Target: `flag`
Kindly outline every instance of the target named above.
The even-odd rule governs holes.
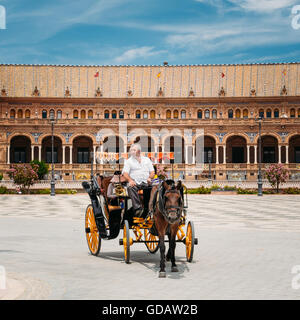
[[[99,77],[99,71],[97,71],[94,75],[94,77]]]
[[[222,71],[221,76],[223,79],[225,76],[225,75]]]
[[[157,75],[157,78],[160,78],[161,74],[161,73],[160,71]]]

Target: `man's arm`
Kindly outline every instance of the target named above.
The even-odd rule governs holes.
[[[124,171],[123,174],[123,175],[128,182],[130,186],[135,186],[136,184],[136,182],[132,179],[128,173]]]
[[[154,179],[155,175],[155,173],[153,165],[151,160],[149,158],[149,167],[148,165],[149,171],[150,171],[149,176],[147,180],[148,183],[151,183],[151,180]]]

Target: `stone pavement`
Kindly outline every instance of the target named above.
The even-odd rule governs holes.
[[[89,199],[85,193],[81,195],[58,195],[54,197],[47,195],[26,196],[22,195],[0,195],[0,265],[4,266],[7,274],[7,290],[0,290],[0,299],[199,299],[300,299],[300,291],[292,288],[291,284],[294,276],[291,272],[293,266],[300,265],[299,243],[300,239],[300,196],[265,195],[261,198],[254,195],[219,196],[209,195],[189,195],[188,219],[194,222],[199,245],[195,247],[193,264],[186,262],[184,244],[178,243],[176,249],[179,273],[171,273],[169,263],[167,267],[167,279],[158,279],[159,261],[159,254],[151,255],[143,244],[134,244],[131,248],[131,264],[125,264],[123,258],[123,247],[119,246],[118,240],[103,241],[99,258],[89,254],[84,231],[84,215]]]

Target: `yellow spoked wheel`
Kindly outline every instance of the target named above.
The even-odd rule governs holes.
[[[130,262],[130,247],[132,240],[132,238],[130,238],[130,233],[129,224],[127,220],[125,220],[123,231],[123,238],[124,256],[125,261],[128,265]]]
[[[186,249],[186,257],[188,262],[192,262],[193,258],[194,246],[195,241],[194,228],[193,222],[190,221],[188,224],[187,229],[185,241]]]
[[[156,253],[159,248],[159,240],[158,236],[152,235],[149,231],[149,229],[144,229],[144,233],[145,241],[153,241],[157,240],[157,242],[146,242],[145,244],[149,252],[153,254]]]
[[[85,217],[85,227],[86,237],[89,249],[92,255],[98,255],[99,252],[101,247],[101,239],[99,235],[99,233],[95,220],[95,218],[92,205],[91,204],[87,206]]]

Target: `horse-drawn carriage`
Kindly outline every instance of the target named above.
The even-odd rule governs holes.
[[[85,230],[88,247],[92,255],[99,255],[102,240],[108,240],[118,238],[121,229],[123,229],[123,233],[118,243],[124,247],[124,258],[126,263],[130,263],[130,249],[133,244],[138,243],[144,243],[150,253],[155,253],[159,248],[159,233],[153,217],[148,211],[148,207],[151,190],[153,186],[145,184],[139,192],[140,197],[143,205],[143,214],[139,217],[134,216],[134,212],[131,201],[127,191],[127,183],[121,180],[121,171],[116,171],[113,177],[119,177],[119,181],[114,183],[113,193],[113,197],[109,197],[108,190],[112,177],[105,177],[91,173],[91,181],[82,183],[83,187],[90,196],[91,202],[87,207],[85,215]],[[175,242],[182,242],[186,247],[186,258],[188,262],[192,262],[193,258],[194,246],[197,242],[195,235],[194,226],[192,221],[187,223],[186,217],[187,201],[187,188],[181,184],[177,189],[173,180],[167,180],[165,181],[160,181],[157,190],[153,204],[157,199],[157,206],[163,206],[167,195],[162,194],[160,190],[167,192],[172,196],[171,192],[178,193],[179,202],[180,207],[174,206],[170,206],[170,210],[175,210],[179,216],[177,216],[177,220],[176,238]],[[164,242],[170,242],[171,227],[167,227],[166,232],[170,240],[164,240]],[[172,260],[172,253],[170,249],[165,259]],[[177,271],[175,263],[171,271]],[[164,277],[166,273],[162,272],[160,276]],[[130,230],[134,231],[131,234]]]

